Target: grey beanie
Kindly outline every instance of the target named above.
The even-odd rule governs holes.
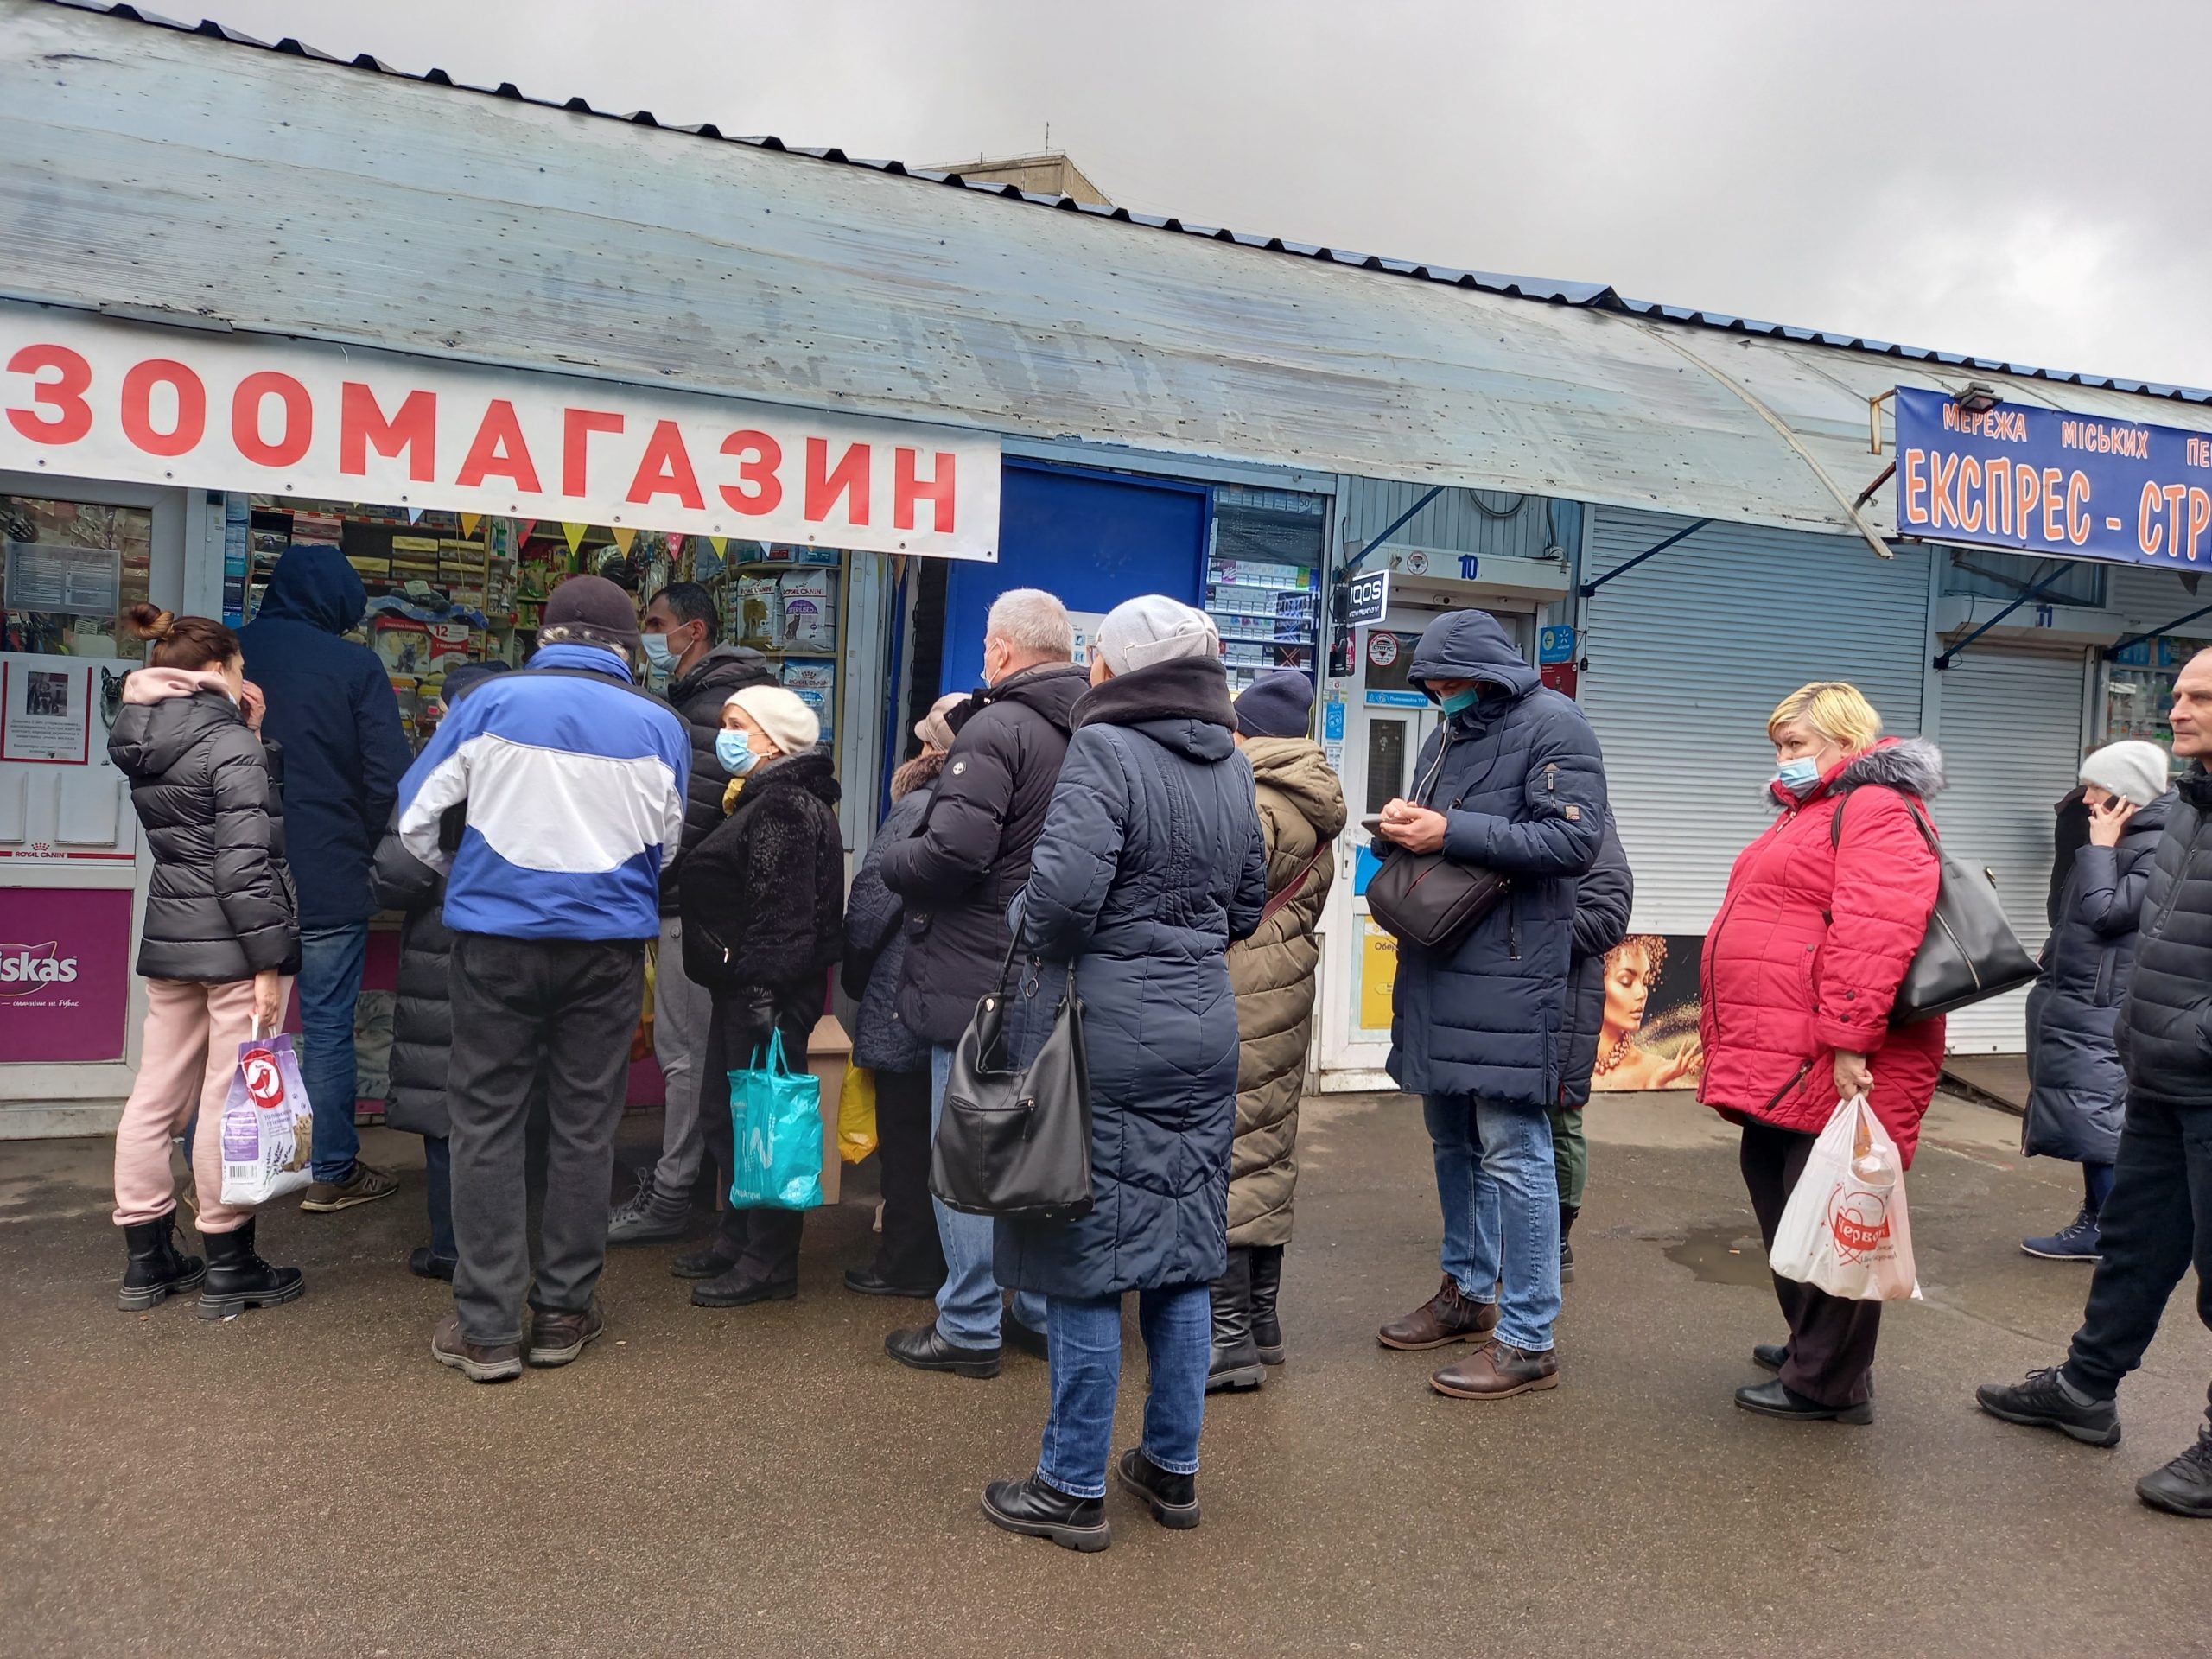
[[[1164,595],[1152,594],[1133,599],[1116,607],[1102,621],[1095,637],[1097,652],[1115,674],[1124,674],[1165,661],[1192,657],[1220,658],[1222,646],[1215,624],[1205,613]]]
[[[2081,767],[2078,779],[2084,784],[2095,785],[2139,806],[2146,805],[2164,793],[2169,786],[2170,760],[2166,751],[2154,743],[2133,739],[2113,743],[2091,753]]]

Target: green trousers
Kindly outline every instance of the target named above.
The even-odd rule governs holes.
[[[1588,1147],[1583,1127],[1583,1109],[1551,1109],[1550,1113],[1557,1182],[1560,1205],[1579,1210],[1581,1205],[1588,1172]]]

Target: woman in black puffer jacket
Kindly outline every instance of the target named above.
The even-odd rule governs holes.
[[[256,1254],[254,1211],[223,1202],[221,1119],[241,1043],[280,1022],[299,962],[297,907],[285,851],[274,753],[260,740],[261,695],[245,680],[238,637],[214,620],[173,615],[141,603],[130,614],[140,637],[155,641],[149,665],[129,675],[110,740],[110,757],[130,781],[133,804],[154,856],[137,970],[149,983],[139,1071],[117,1131],[115,1222],[124,1230],[129,1262],[118,1306],[136,1312],[198,1286],[201,1317],[219,1318],[295,1300],[304,1289],[298,1268],[270,1267]],[[199,1227],[211,1258],[207,1264],[176,1250],[170,1141],[199,1114],[194,1155]]]
[[[453,935],[442,918],[446,879],[415,858],[400,842],[396,824],[387,829],[374,855],[371,880],[373,906],[404,912],[385,1121],[387,1127],[423,1137],[430,1243],[410,1252],[409,1270],[423,1277],[451,1281],[457,1258],[452,1221],[446,1079],[453,1034],[448,980]],[[447,673],[441,700],[448,709],[474,685],[508,667],[504,662],[468,663]],[[448,853],[457,849],[465,824],[465,807],[449,809],[441,825],[441,840]]]
[[[842,836],[834,809],[841,796],[829,756],[818,749],[819,721],[802,698],[779,686],[740,689],[727,702],[716,757],[736,783],[730,815],[685,855],[681,896],[685,972],[713,996],[713,1007],[701,1070],[700,1116],[705,1147],[726,1186],[731,1179],[734,1151],[729,1071],[751,1066],[773,1035],[781,1033],[786,1063],[793,1071],[804,1070],[810,1035],[825,1005],[826,972],[843,954],[844,867]],[[676,1276],[702,1280],[691,1294],[695,1306],[728,1307],[795,1296],[804,1212],[766,1208],[725,1209],[714,1236],[704,1249],[679,1255],[671,1267]]]

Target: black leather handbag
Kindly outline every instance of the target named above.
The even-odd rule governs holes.
[[[1993,872],[1974,870],[1943,847],[1916,800],[1906,798],[1916,826],[1940,863],[1938,899],[1924,937],[1898,988],[1889,1022],[1899,1027],[1933,1018],[2015,989],[2038,978],[2040,965],[2019,941],[2004,912]],[[1831,845],[1840,847],[1847,796],[1831,818]]]
[[[1451,860],[1442,853],[1420,854],[1395,849],[1370,881],[1365,895],[1373,920],[1402,943],[1440,953],[1452,953],[1505,895],[1509,879],[1490,869]],[[1416,790],[1417,801],[1433,791],[1452,743],[1448,724],[1425,786]]]
[[[1092,1116],[1080,1003],[1075,993],[1072,968],[1046,1041],[1027,1067],[1015,1071],[1006,1065],[1007,1020],[1014,992],[1007,988],[1018,941],[1002,967],[998,989],[981,999],[955,1050],[931,1158],[930,1189],[948,1207],[968,1213],[1034,1221],[1070,1220],[1089,1213],[1094,1203],[1090,1163]]]

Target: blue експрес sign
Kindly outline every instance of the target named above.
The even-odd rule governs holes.
[[[1897,391],[1897,525],[1899,534],[2050,555],[2168,566],[2212,562],[2212,435],[2006,403],[1967,413],[1946,392],[1902,387]]]

